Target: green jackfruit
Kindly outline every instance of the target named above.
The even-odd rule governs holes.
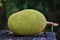
[[[36,35],[41,32],[43,31],[46,26],[46,21],[47,23],[45,16],[40,12],[36,10],[32,9],[27,9],[20,11],[11,15],[8,20],[8,26],[10,30],[14,33],[18,35]]]

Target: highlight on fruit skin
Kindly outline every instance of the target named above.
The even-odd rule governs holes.
[[[36,35],[43,31],[44,30],[46,26],[46,21],[47,23],[45,16],[40,12],[36,10],[32,9],[27,9],[20,11],[13,14],[9,17],[8,22],[8,27],[14,34],[19,35]]]

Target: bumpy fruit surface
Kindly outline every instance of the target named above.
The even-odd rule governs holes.
[[[36,10],[30,9],[27,9],[20,11],[11,15],[8,20],[8,26],[10,30],[14,33],[18,35],[35,35],[43,31],[46,26],[46,19],[44,15],[40,12]]]

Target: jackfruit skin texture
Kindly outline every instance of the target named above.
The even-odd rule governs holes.
[[[8,26],[9,28],[14,34],[19,35],[36,35],[43,31],[46,26],[46,21],[47,23],[45,16],[40,12],[36,10],[32,9],[26,9],[21,11],[20,11],[11,15],[8,20]]]

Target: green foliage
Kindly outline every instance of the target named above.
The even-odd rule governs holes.
[[[18,11],[19,9],[15,6],[17,5],[13,3],[12,0],[8,0],[7,2],[6,0],[6,4],[7,12],[6,17],[8,18],[11,14]]]
[[[21,0],[16,1],[18,0],[8,0],[6,1],[7,7],[7,19],[12,13],[16,12],[20,11],[19,10],[31,8],[34,9],[36,9],[42,12],[45,14],[45,13],[49,11],[45,9],[48,9],[45,7],[44,6],[42,2],[39,2],[35,0],[36,1],[31,0],[27,1],[29,0],[22,1],[24,0],[19,1]],[[44,12],[44,11],[45,11],[46,12]]]
[[[0,3],[0,7],[2,7],[2,3]]]
[[[2,3],[1,0],[0,1],[0,9],[2,7]]]

